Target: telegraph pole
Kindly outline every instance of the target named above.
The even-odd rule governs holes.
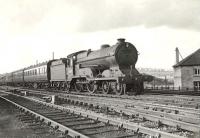
[[[52,58],[54,61],[54,51],[52,54]]]

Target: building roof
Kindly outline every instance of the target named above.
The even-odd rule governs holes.
[[[193,53],[182,60],[178,63],[173,66],[173,67],[188,66],[199,66],[200,64],[200,49],[199,49]]]

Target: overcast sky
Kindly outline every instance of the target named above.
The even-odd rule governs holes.
[[[36,63],[36,59],[40,62],[48,60],[52,58],[52,52],[55,51],[55,58],[65,57],[72,52],[87,49],[99,49],[101,45],[107,43],[111,45],[115,44],[117,38],[126,38],[126,40],[134,44],[140,53],[136,67],[146,67],[172,69],[172,66],[175,62],[175,48],[178,46],[183,58],[200,48],[200,0],[0,0],[0,73],[8,72],[28,66]]]

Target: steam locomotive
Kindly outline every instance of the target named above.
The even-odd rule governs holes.
[[[8,85],[23,86],[31,87],[36,88],[52,88],[61,89],[67,91],[74,91],[80,92],[87,91],[91,93],[100,92],[107,94],[112,93],[119,95],[131,93],[140,94],[144,89],[143,85],[144,81],[150,81],[153,79],[151,76],[145,75],[140,74],[135,67],[138,57],[138,52],[134,45],[130,43],[125,41],[125,39],[118,39],[118,41],[115,45],[111,46],[107,45],[102,45],[100,49],[95,51],[87,50],[79,51],[71,54],[64,58],[53,60],[32,66],[19,70],[12,72],[0,77],[0,82]]]

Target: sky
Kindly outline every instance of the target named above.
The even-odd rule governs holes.
[[[52,52],[55,52],[55,58],[65,57],[69,54],[77,51],[90,49],[95,50],[99,49],[102,44],[107,44],[112,45],[116,44],[118,38],[123,38],[135,45],[139,53],[138,61],[135,67],[173,69],[172,67],[175,63],[175,48],[178,47],[182,56],[185,57],[200,48],[200,0],[167,0],[163,1],[159,0],[77,0],[8,0],[0,0],[0,74],[12,71],[35,64],[36,61],[41,62],[52,59]]]

